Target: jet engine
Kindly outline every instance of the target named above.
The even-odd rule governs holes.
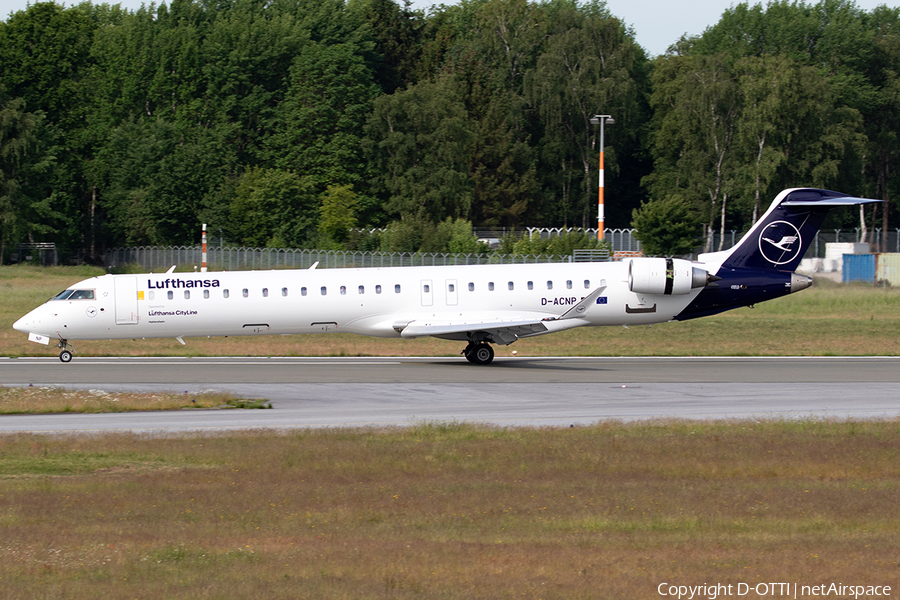
[[[705,270],[694,266],[690,261],[681,259],[651,258],[635,258],[630,261],[628,273],[628,285],[631,292],[638,293],[668,295],[681,295],[690,293],[692,289],[704,287],[716,279]]]

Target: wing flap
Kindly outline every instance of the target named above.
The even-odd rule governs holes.
[[[510,343],[521,337],[547,332],[548,328],[541,320],[529,319],[487,322],[413,321],[404,326],[400,333],[402,338],[412,338],[428,336],[449,336],[457,334],[467,334],[482,333],[490,337],[497,343]]]

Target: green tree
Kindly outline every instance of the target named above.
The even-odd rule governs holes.
[[[262,147],[271,129],[276,108],[283,99],[291,66],[298,52],[316,34],[310,29],[316,25],[316,17],[326,8],[336,9],[333,0],[324,0],[319,8],[303,2],[293,6],[277,2],[270,4],[257,0],[236,0],[232,3],[206,6],[214,16],[206,26],[200,48],[203,70],[203,95],[202,118],[216,125],[233,125],[231,142],[241,163],[257,164],[263,151]],[[300,17],[310,15],[310,22],[304,23]]]
[[[331,44],[309,43],[302,49],[291,67],[290,76],[291,83],[284,101],[279,105],[272,133],[266,140],[267,161],[278,168],[302,173],[312,181],[318,190],[324,192],[327,186],[360,185],[364,181],[367,168],[361,146],[365,125],[378,89],[359,49],[353,44]]]
[[[619,169],[618,152],[612,139],[638,138],[642,118],[640,76],[644,55],[622,23],[610,15],[603,3],[593,2],[582,7],[573,3],[561,2],[552,5],[552,29],[543,46],[534,69],[526,74],[526,92],[529,102],[539,114],[544,174],[548,174],[544,186],[555,199],[553,211],[564,224],[575,222],[586,228],[595,224],[594,210],[597,184],[595,165],[598,161],[599,130],[589,122],[597,112],[613,115],[626,133],[617,133],[612,128],[606,140],[605,167],[611,175]]]
[[[53,232],[52,222],[61,216],[53,211],[50,192],[41,182],[46,180],[42,174],[52,166],[53,157],[47,153],[43,114],[27,112],[23,98],[11,98],[6,95],[4,87],[0,83],[0,265],[5,260],[7,247],[24,239],[34,242],[34,236]]]
[[[374,62],[375,79],[383,92],[390,94],[401,88],[416,83],[418,79],[418,63],[422,50],[422,33],[426,23],[420,12],[412,10],[408,4],[391,0],[360,0],[348,4],[348,9],[357,11],[364,22],[368,24],[377,57]]]
[[[652,256],[672,256],[688,254],[694,250],[700,238],[700,226],[690,203],[676,193],[662,198],[650,200],[642,204],[640,208],[633,210],[632,225],[636,230],[634,235],[641,241],[643,253]]]
[[[511,253],[538,255],[542,254],[553,255],[571,255],[575,249],[609,249],[610,247],[606,240],[598,240],[596,236],[589,233],[585,230],[579,229],[573,229],[560,234],[545,238],[536,232],[528,236],[522,237],[515,241]]]
[[[325,236],[327,240],[343,243],[347,240],[351,229],[357,226],[356,212],[359,204],[357,195],[353,190],[351,184],[342,186],[329,186],[322,198],[320,209],[319,231]]]
[[[90,106],[89,97],[90,48],[93,33],[104,20],[103,8],[95,9],[89,3],[69,8],[50,2],[38,2],[12,15],[0,27],[0,64],[15,67],[0,69],[0,81],[11,97],[23,99],[29,113],[43,113],[46,139],[55,161],[39,172],[51,202],[54,225],[44,224],[54,231],[54,241],[64,250],[79,252],[88,250],[94,241],[91,223],[93,193],[83,174],[92,151],[88,115]]]
[[[792,102],[797,100],[790,95],[796,82],[792,76],[792,64],[787,59],[778,56],[766,55],[761,57],[747,57],[737,62],[738,84],[742,98],[743,110],[738,124],[737,137],[738,144],[749,154],[754,153],[753,160],[741,162],[738,168],[744,184],[752,196],[752,214],[750,222],[755,223],[759,216],[763,195],[768,192],[780,166],[787,159],[783,142]]]
[[[705,251],[711,250],[715,219],[719,216],[724,230],[728,192],[734,176],[735,161],[733,143],[740,107],[740,96],[727,56],[668,56],[658,59],[654,73],[654,93],[651,101],[657,112],[654,117],[657,121],[652,143],[656,160],[653,173],[644,180],[657,198],[677,190],[695,206],[705,206],[707,215]]]
[[[874,10],[871,19],[871,26],[875,34],[871,58],[866,67],[867,78],[877,89],[876,100],[864,114],[865,128],[868,140],[867,155],[871,157],[868,167],[874,175],[874,186],[870,186],[874,198],[880,198],[884,201],[882,209],[882,251],[888,248],[889,218],[892,198],[898,197],[898,184],[892,181],[891,175],[895,168],[900,150],[900,137],[897,132],[900,127],[900,9],[883,6]]]
[[[463,219],[453,219],[449,217],[437,224],[432,246],[434,252],[446,252],[462,254],[472,254],[484,251],[484,244],[480,244],[475,237],[471,221]]]
[[[235,167],[236,158],[229,142],[233,137],[229,127],[187,129],[163,119],[128,121],[111,131],[93,164],[93,173],[97,180],[103,182],[100,204],[107,221],[105,229],[112,243],[145,244],[188,244],[197,242],[200,223],[222,223],[221,214],[227,210],[228,199],[223,196],[223,185]]]
[[[272,169],[252,168],[243,175],[237,185],[235,195],[229,211],[229,234],[235,242],[252,247],[304,247],[313,239],[317,230],[319,209],[317,198],[310,190],[310,184],[294,173]]]
[[[110,244],[144,245],[165,242],[158,229],[149,205],[162,163],[166,156],[173,152],[178,142],[177,128],[170,122],[160,119],[145,121],[128,120],[111,130],[92,164],[92,170],[95,180],[101,183],[102,191],[99,208],[104,219],[103,233]]]
[[[367,129],[376,180],[389,196],[384,208],[390,213],[417,221],[437,222],[449,216],[455,218],[468,216],[472,202],[472,184],[469,172],[472,151],[476,136],[452,76],[444,76],[433,82],[422,82],[406,90],[376,99],[373,113],[368,123]]]

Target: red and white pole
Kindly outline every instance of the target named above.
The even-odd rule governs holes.
[[[599,160],[599,181],[598,204],[598,227],[597,240],[604,240],[605,213],[604,215],[604,159],[605,137],[605,125],[615,123],[613,118],[609,115],[598,115],[593,116],[590,120],[591,125],[599,125],[600,129]]]
[[[599,182],[598,205],[598,233],[597,240],[604,240],[604,223],[605,219],[604,208],[604,170],[603,131],[604,129],[601,123],[601,138],[599,157]]]
[[[207,225],[204,223],[202,226],[202,261],[201,272],[207,272]]]

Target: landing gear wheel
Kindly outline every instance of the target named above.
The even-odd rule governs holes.
[[[64,363],[68,363],[72,360],[74,351],[74,347],[65,339],[60,339],[57,345],[58,348],[62,349],[59,355],[59,359]]]
[[[494,357],[494,352],[491,346],[486,343],[481,343],[474,346],[466,355],[467,359],[474,364],[483,365],[487,365],[491,363]]]

